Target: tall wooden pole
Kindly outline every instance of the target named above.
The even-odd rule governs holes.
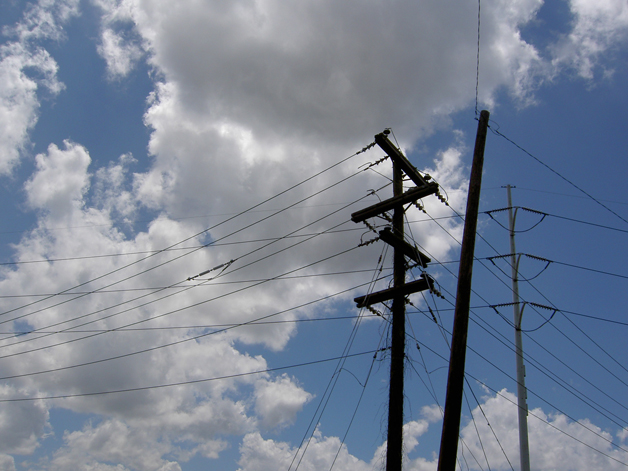
[[[393,297],[392,314],[391,355],[390,376],[389,404],[386,471],[402,471],[402,441],[403,419],[405,341],[405,296],[401,294]],[[405,283],[405,260],[403,251],[399,248],[395,248],[394,253],[393,279],[395,288],[401,288]],[[404,238],[404,209],[401,204],[394,208],[392,228],[394,234],[402,239]],[[403,194],[403,177],[402,170],[399,164],[393,162],[393,193],[395,197]]]
[[[442,432],[438,467],[438,471],[455,471],[462,404],[468,325],[475,240],[476,233],[485,145],[490,112],[483,110],[480,115],[476,139],[470,179],[460,261],[449,369],[445,407]]]

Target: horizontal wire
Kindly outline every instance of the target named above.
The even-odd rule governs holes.
[[[171,289],[180,289],[182,286],[163,286],[161,287],[150,287],[104,290],[93,293],[91,292],[81,292],[67,293],[63,295],[82,294],[88,293],[95,294],[106,294],[141,291],[157,291]],[[351,274],[364,273],[374,271],[371,269],[365,269],[361,270],[350,270],[337,272],[323,273],[317,273],[305,275],[298,275],[281,277],[270,281],[277,281],[291,279],[297,279],[315,277],[333,276]],[[205,278],[196,278],[204,283],[198,283],[191,286],[181,285],[187,287],[211,287],[219,285],[250,283],[260,282],[266,279],[252,279],[225,281],[218,281],[208,284],[207,281],[212,281],[216,278],[203,279]],[[27,297],[48,296],[47,292],[40,294],[6,295],[0,297],[0,298]],[[393,268],[383,268],[390,271]]]
[[[582,423],[569,415],[540,395],[535,392],[526,386],[526,390],[531,393],[539,399],[562,414],[566,417],[573,421],[573,423],[579,425],[593,434],[601,438],[618,449],[628,453],[628,449],[626,449]],[[518,383],[516,379],[507,373],[473,348],[467,344],[467,348],[485,362],[510,379]],[[420,342],[414,338],[413,340],[444,359],[443,357],[430,348]],[[451,335],[448,331],[441,326],[447,333]],[[464,372],[466,376],[468,373]],[[446,363],[449,363],[448,359]]]
[[[172,296],[179,294],[195,287],[194,285],[192,286],[181,286],[180,291],[163,296],[160,298],[150,301],[144,303],[122,311],[117,313],[86,322],[77,326],[73,326],[66,329],[67,331],[77,327],[81,327],[98,321],[107,319],[135,309],[137,309]],[[137,297],[132,300],[128,300],[90,313],[82,315],[76,318],[69,320],[58,322],[54,324],[46,326],[45,328],[49,328],[86,317],[108,310],[151,295],[157,293],[149,293],[144,295]],[[262,258],[233,270],[230,273],[246,267],[291,248],[314,238],[324,233],[324,232],[320,233],[316,233],[304,240],[302,240]],[[309,226],[326,218],[343,209],[342,207],[341,209],[328,214],[318,219],[303,226],[289,234],[293,234]],[[239,259],[270,245],[277,241],[273,240],[273,241],[260,248],[258,248],[244,255],[239,257]],[[0,348],[30,341],[37,339],[28,339],[19,342],[15,342],[12,344],[0,346]],[[333,230],[348,222],[344,221],[328,230]],[[357,202],[368,196],[368,194],[356,200]],[[37,338],[39,339],[48,336],[45,334]],[[171,286],[176,286],[180,285],[180,282],[178,282]],[[270,281],[267,279],[261,281],[263,282]],[[255,286],[258,284],[262,284],[260,283],[251,286]],[[213,281],[211,279],[206,281]],[[352,203],[346,206],[350,206]]]
[[[102,359],[56,368],[27,373],[11,375],[0,377],[0,380],[4,380],[50,373],[112,361],[169,347],[226,331],[242,326],[248,325],[255,321],[266,319],[280,314],[286,312],[313,304],[339,295],[353,290],[360,287],[369,285],[371,282],[367,282],[318,299],[288,309],[239,324],[234,327],[230,327],[208,333],[205,333],[172,342],[128,353]],[[181,308],[176,309],[147,319],[143,319],[121,327],[124,328],[150,321],[210,302],[247,289],[247,287]],[[102,334],[96,333],[89,336],[71,340],[62,343],[62,344],[73,343],[74,341],[87,339]],[[24,353],[31,353],[35,351],[43,350],[51,347],[42,347]],[[18,355],[23,353],[7,355],[0,358],[5,358]],[[342,254],[356,248],[352,248]],[[293,271],[305,268],[302,267]],[[327,257],[324,261],[332,257]],[[304,267],[314,265],[310,264]]]
[[[156,269],[202,249],[200,248],[161,263],[155,266],[117,281],[95,290],[86,294],[78,295],[74,298],[59,302],[50,306],[6,320],[0,321],[0,325],[4,323],[14,321],[36,313],[62,305],[84,297],[100,290],[108,288]],[[344,182],[360,173],[360,170],[343,179],[291,205],[268,216],[237,230],[216,240],[218,241],[223,240],[233,235],[271,218],[280,213],[289,209],[293,206],[300,203]],[[0,316],[51,298],[53,296],[29,303],[19,308],[15,308],[0,314]],[[85,282],[75,287],[62,291],[62,294],[89,283]],[[183,282],[183,281],[172,284],[171,286],[177,286]],[[206,245],[210,247],[211,243]],[[368,197],[366,194],[363,198]]]
[[[94,255],[60,258],[52,258],[13,262],[0,263],[0,266],[5,265],[12,265],[59,262],[68,261],[85,260],[101,258],[111,258],[125,256],[151,254],[155,254],[165,252],[188,250],[193,250],[201,248],[230,246],[235,245],[240,245],[275,240],[283,238],[303,237],[314,234],[302,234],[304,235],[285,236],[281,237],[269,238],[253,239],[241,241],[214,243],[210,245],[204,244],[188,247],[179,247],[167,248],[149,251],[141,251]],[[360,231],[362,228],[350,228],[329,232],[330,233],[351,232]]]
[[[176,221],[183,221],[193,219],[200,219],[238,215],[239,213],[231,212],[233,213],[225,213],[207,214],[184,217],[169,217],[169,220]],[[103,227],[115,227],[116,223],[112,222],[108,224],[87,224],[79,226],[63,226],[51,228],[46,228],[47,231],[56,231],[80,229],[84,228]],[[330,206],[344,204],[344,202],[333,203],[317,204],[297,206],[296,209]],[[23,230],[9,231],[0,231],[0,235],[7,234],[15,234],[32,232],[32,229],[21,229]],[[247,212],[256,213],[276,211],[276,209],[268,209],[252,210]],[[153,219],[141,219],[133,221],[133,223],[149,223],[153,221]],[[30,262],[6,262],[4,263],[0,263],[0,265],[9,265]]]
[[[587,192],[552,168],[547,164],[527,150],[506,136],[497,129],[489,125],[489,129],[495,134],[503,138],[509,142],[543,166],[585,195],[590,199],[611,213],[624,222],[628,223],[628,220],[624,218]]]
[[[231,327],[236,327],[240,325],[236,323],[229,323],[227,324],[211,324],[197,325],[175,326],[149,327],[128,328],[114,329],[87,329],[68,331],[49,331],[45,333],[61,334],[64,333],[68,334],[81,333],[108,333],[131,332],[135,332],[139,331],[143,332],[173,330],[192,330],[218,328]],[[335,317],[313,318],[254,322],[249,325],[267,325],[291,323],[302,323],[331,321],[353,319],[358,319],[358,316],[337,316]],[[17,331],[13,332],[2,332],[13,334],[17,336],[28,335],[30,331]],[[373,314],[364,314],[363,317],[380,317]]]
[[[597,406],[602,408],[613,415],[618,418],[615,414],[613,414],[602,406],[596,402],[589,398],[585,395],[582,392],[578,391],[578,394],[580,394],[587,398],[590,401],[597,405]],[[553,375],[560,379],[560,380],[566,384],[568,384],[569,383],[562,379],[561,380],[559,376],[549,370],[552,375]],[[439,224],[440,227],[453,238],[449,232]],[[486,241],[489,246],[495,250],[483,237],[481,238]],[[478,294],[476,291],[472,290],[477,296]],[[448,271],[455,277],[455,276],[451,271],[447,270]],[[515,351],[512,347],[508,346],[508,348],[513,349],[511,350]],[[584,401],[583,399],[578,396],[575,396],[582,400]],[[486,299],[485,301],[480,295],[480,298],[484,300],[486,303]],[[509,341],[508,341],[509,344],[513,343]],[[540,365],[543,363],[539,362],[539,366]],[[589,405],[590,407],[594,407],[590,404]],[[627,422],[623,419],[620,419],[625,422]],[[614,401],[617,402],[614,399],[610,398]],[[621,424],[617,424],[617,425],[622,426]],[[490,270],[488,271],[492,273],[492,271]],[[612,421],[613,420],[609,418],[609,420],[610,420]],[[481,265],[485,266],[488,269],[484,264]],[[542,372],[543,372],[543,370],[539,370]],[[442,267],[445,268],[446,270],[446,267]],[[558,311],[557,307],[556,310]],[[456,240],[455,237],[454,240]],[[559,385],[561,384],[559,383],[558,383]],[[571,386],[570,386],[570,387],[574,388]],[[545,368],[547,367],[542,367]],[[565,335],[564,333],[563,335]],[[537,359],[536,361],[538,361]],[[453,211],[453,208],[452,209]],[[451,297],[451,294],[450,295]],[[510,325],[510,322],[509,323]],[[586,404],[586,401],[585,402]]]
[[[573,418],[538,394],[528,389],[530,392],[542,401],[568,418],[575,424],[577,424],[621,450],[628,453],[627,450],[602,435],[599,434],[582,423]],[[547,424],[557,429],[566,435],[583,444],[589,448],[622,464],[628,467],[628,464],[614,458],[564,431],[559,429],[555,426],[541,418],[535,415],[535,417]],[[517,380],[490,361],[470,346],[467,347],[481,359],[510,379],[517,382]],[[405,335],[412,338],[415,342],[428,350],[449,364],[449,359],[440,354],[408,333]],[[465,375],[486,386],[485,383],[479,380],[465,370]],[[439,327],[450,335],[452,335],[441,324]],[[500,394],[494,389],[489,387],[489,389],[498,394]],[[518,404],[512,403],[518,407]],[[530,412],[531,416],[535,414]]]
[[[562,330],[558,329],[551,323],[548,324],[556,330],[586,355],[599,365],[612,376],[628,387],[628,383],[625,382],[607,368],[575,342],[566,334]],[[552,309],[553,309],[557,312],[560,310],[529,280],[526,282],[549,303]],[[593,341],[587,334],[583,332],[601,351],[618,364],[625,370],[627,370],[603,348],[598,343]],[[500,254],[480,233],[476,234],[496,253]],[[490,270],[488,271],[494,275],[512,291],[512,289],[499,277]],[[540,315],[546,322],[550,321],[543,316],[533,307],[536,313]],[[451,208],[454,213],[459,214],[452,208]],[[464,219],[460,214],[459,216],[463,221]],[[481,265],[488,269],[482,262]],[[449,234],[453,239],[457,241],[454,237]],[[443,229],[447,234],[448,232],[444,228]],[[573,325],[579,329],[575,324]],[[574,322],[569,319],[570,322]]]
[[[567,197],[585,199],[589,198],[586,196],[556,192],[523,187],[518,185],[515,187],[519,190],[530,191],[534,192],[550,194]],[[625,205],[628,205],[628,203],[620,201],[614,200],[604,199],[600,199],[600,201],[604,201],[610,203]],[[491,190],[500,189],[500,190],[504,187],[500,186],[501,187],[486,188]]]
[[[248,372],[201,379],[184,381],[157,385],[105,391],[48,396],[27,397],[7,399],[0,399],[0,403],[23,402],[42,400],[63,399],[79,397],[85,397],[114,394],[142,391],[202,383],[206,382],[237,378],[247,376],[272,372],[335,361],[344,358],[351,358],[375,353],[378,350],[371,350],[363,352],[348,354],[341,356],[319,360],[315,360],[292,365],[270,368]]]
[[[108,272],[95,278],[91,279],[67,289],[61,291],[60,294],[65,293],[106,277],[150,258],[166,250],[170,249],[195,238],[257,208],[278,197],[336,167],[349,160],[365,150],[368,146],[363,149],[355,153],[298,183],[249,208],[238,213],[233,216],[165,248],[161,251],[150,255]],[[44,298],[10,310],[0,313],[1,316],[46,300],[51,298]],[[164,265],[161,264],[106,286],[104,288],[109,287]],[[272,217],[277,213],[271,215],[241,229],[243,230]],[[164,263],[169,263],[177,259],[195,252],[200,248]],[[360,172],[356,172],[346,179],[356,176]],[[301,203],[308,198],[296,202],[295,205]],[[280,212],[290,208],[290,206],[280,211]],[[340,180],[344,181],[347,179]]]
[[[543,374],[597,412],[604,416],[609,420],[613,422],[623,429],[627,423],[628,425],[628,420],[620,417],[609,410],[579,390],[567,381],[554,372],[533,356],[527,353],[526,357],[531,364]],[[485,323],[483,319],[472,311],[469,311],[474,315],[469,319],[497,340],[514,353],[518,354],[516,348],[511,340],[500,334],[503,340],[499,339],[496,335],[490,332],[487,328],[479,324],[478,319]],[[626,410],[628,409],[619,402],[604,392],[590,381],[580,374],[576,374],[599,391]],[[624,423],[622,424],[618,423],[596,408],[598,407],[602,409]],[[566,364],[544,347],[541,347],[548,353],[566,366]],[[528,337],[540,346],[529,334]],[[495,329],[489,324],[490,328]],[[449,334],[448,330],[444,329]]]
[[[549,422],[545,419],[537,415],[532,411],[527,410],[527,413],[544,423],[579,443],[596,452],[624,466],[628,467],[628,463],[623,462],[615,458],[572,435],[553,424]],[[514,402],[493,388],[489,386],[484,382],[478,379],[469,373],[464,373],[477,382],[514,405],[518,408],[518,404]],[[580,424],[579,420],[573,422]]]
[[[239,293],[250,288],[258,286],[268,282],[287,274],[293,273],[330,259],[356,249],[358,247],[354,247],[323,259],[298,268],[272,278],[268,278],[256,283],[204,301],[188,306],[154,317],[140,320],[128,325],[135,325],[158,318],[212,301],[226,297],[232,294]],[[169,294],[158,299],[147,302],[101,318],[83,323],[76,326],[69,327],[65,330],[71,331],[74,328],[81,327],[116,316],[137,309],[180,293]],[[25,353],[29,353],[51,347],[65,344],[67,342],[63,342],[58,344],[20,352],[10,355],[0,356],[0,359]],[[0,346],[2,348],[40,339],[51,334],[47,334],[36,338],[13,343],[8,345]],[[100,312],[110,308],[103,308],[101,310],[86,314],[78,318],[72,319],[75,320]],[[72,340],[76,341],[90,338],[98,334],[95,334]],[[46,328],[53,327],[67,322],[63,321],[47,326]],[[194,288],[193,286],[185,289],[186,290]],[[126,303],[119,303],[120,305]]]
[[[71,257],[39,259],[22,261],[4,262],[0,263],[0,266],[31,264],[44,263],[84,260],[103,258],[110,258],[126,256],[164,253],[174,251],[193,250],[208,247],[206,244],[187,247],[176,247],[166,248],[149,251],[140,251],[92,255]],[[275,238],[263,238],[261,239],[254,239],[242,241],[216,243],[212,243],[210,247],[219,247],[269,241]],[[333,233],[340,232],[352,232],[361,231],[361,228],[357,227],[333,231]],[[431,222],[430,218],[425,220],[407,221],[410,223],[420,223]],[[434,217],[434,220],[451,219],[457,216]],[[288,236],[291,237],[303,237],[311,234]],[[308,205],[308,207],[315,206],[328,206],[326,205]],[[330,205],[346,204],[344,203],[335,203]],[[54,295],[65,294],[63,293],[55,293]],[[1,299],[8,296],[0,296]],[[260,211],[250,211],[253,212],[262,212]],[[299,209],[299,206],[294,207]]]

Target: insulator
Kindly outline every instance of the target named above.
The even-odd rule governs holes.
[[[370,306],[366,306],[367,310],[368,310],[375,315],[376,315],[383,318],[384,317],[383,314],[378,311]]]
[[[376,229],[370,224],[369,224],[366,220],[362,222],[368,227],[366,228],[368,228],[372,231],[376,233],[378,233]]]

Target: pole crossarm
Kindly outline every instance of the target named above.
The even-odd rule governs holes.
[[[432,182],[419,187],[412,188],[398,196],[393,197],[371,206],[351,214],[351,220],[356,223],[358,223],[405,204],[410,203],[429,195],[436,193],[439,188],[438,183]]]
[[[410,244],[393,233],[389,227],[379,232],[380,239],[394,248],[399,249],[403,252],[403,254],[418,264],[423,268],[427,268],[427,264],[431,262],[431,259],[426,255],[419,251],[417,247]]]
[[[400,287],[395,287],[361,296],[354,299],[358,308],[368,307],[373,304],[384,302],[393,299],[397,296],[406,296],[411,294],[429,289],[434,289],[434,280],[429,276],[422,274],[420,279],[412,282],[406,283]]]
[[[388,138],[386,132],[375,135],[375,141],[387,154],[406,174],[418,187],[422,187],[428,184],[426,177],[422,176],[414,166],[410,162],[394,145]]]

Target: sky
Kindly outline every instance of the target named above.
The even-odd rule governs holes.
[[[356,309],[353,298],[390,285],[393,252],[373,233],[390,223],[381,217],[355,225],[350,214],[391,196],[391,163],[372,138],[385,129],[411,162],[440,185],[443,202],[431,195],[406,211],[406,237],[433,259],[425,271],[435,279],[439,291],[413,294],[407,306],[404,470],[436,471],[466,196],[479,110],[490,111],[476,244],[458,470],[519,470],[513,316],[510,270],[506,184],[512,187],[522,307],[531,466],[534,470],[628,469],[628,370],[625,364],[628,210],[628,4],[623,0],[481,0],[257,1],[59,0],[0,3],[0,216],[4,222],[0,237],[0,470],[171,471],[378,470],[384,468],[389,362],[389,310],[381,303],[372,311]],[[409,281],[422,274],[416,267],[406,273]]]

